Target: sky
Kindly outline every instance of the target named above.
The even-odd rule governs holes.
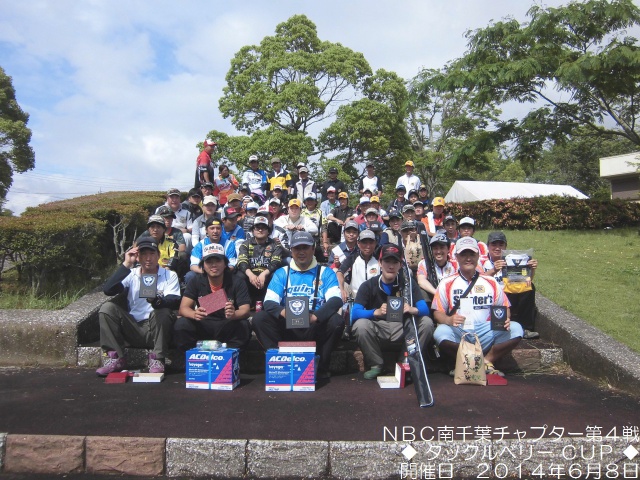
[[[12,79],[19,105],[30,115],[29,125],[36,157],[35,169],[15,176],[4,207],[18,214],[31,205],[113,190],[166,190],[174,186],[185,190],[193,186],[197,146],[213,128],[234,135],[238,134],[228,119],[223,119],[218,107],[231,59],[245,45],[257,45],[266,36],[274,35],[276,26],[296,14],[304,14],[317,25],[319,39],[339,43],[363,54],[374,71],[382,67],[410,80],[423,68],[439,68],[464,54],[466,47],[465,31],[481,28],[509,16],[524,22],[532,2],[521,0],[415,0],[393,3],[375,0],[333,1],[272,0],[231,2],[196,0],[169,1],[159,0],[111,1],[106,0],[0,0],[0,65]],[[567,2],[558,0],[547,0],[544,5],[557,6]]]

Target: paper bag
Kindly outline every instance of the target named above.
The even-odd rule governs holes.
[[[462,335],[457,354],[454,380],[455,384],[486,385],[486,377],[484,361],[484,357],[481,344],[476,334],[467,332]]]

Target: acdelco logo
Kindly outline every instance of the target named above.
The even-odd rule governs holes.
[[[208,355],[206,354],[196,353],[190,355],[189,360],[206,360],[208,359]]]
[[[211,360],[222,360],[225,358],[222,356],[213,356],[212,355]]]
[[[269,362],[289,362],[293,360],[299,362],[307,360],[303,357],[299,357],[293,356],[293,359],[291,356],[279,355],[275,355],[271,357],[270,356]]]

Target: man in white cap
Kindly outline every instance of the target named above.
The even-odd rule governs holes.
[[[250,193],[253,198],[260,203],[264,202],[266,198],[267,180],[267,176],[265,171],[258,168],[258,157],[252,154],[249,158],[249,167],[243,174],[241,183],[244,186],[248,187]]]
[[[159,257],[158,242],[152,237],[147,236],[138,240],[137,245],[126,252],[124,262],[105,283],[103,290],[106,295],[111,296],[127,291],[127,310],[111,302],[104,303],[99,310],[98,316],[100,327],[100,344],[103,350],[103,366],[95,371],[98,375],[105,376],[113,372],[118,372],[126,369],[125,345],[153,350],[148,356],[150,373],[164,373],[164,360],[168,353],[168,348],[174,316],[172,310],[176,309],[180,302],[180,289],[177,274],[158,265]],[[154,278],[156,283],[156,296],[148,298],[141,298],[141,290],[147,282],[151,285]]]
[[[459,238],[455,245],[456,254],[459,267],[458,273],[442,279],[437,287],[433,302],[434,318],[438,324],[433,336],[441,352],[451,359],[455,359],[462,335],[467,331],[473,331],[479,338],[485,358],[486,374],[505,375],[494,367],[494,363],[512,351],[522,339],[523,329],[519,323],[510,321],[510,313],[508,307],[504,324],[506,331],[491,330],[491,307],[495,305],[509,307],[510,305],[506,295],[496,280],[492,277],[480,274],[477,270],[480,255],[477,241],[472,236]]]
[[[197,157],[197,162],[194,188],[200,188],[201,184],[205,182],[213,182],[214,174],[214,168],[211,157],[217,146],[216,142],[209,138],[207,138],[203,143],[203,149]]]
[[[290,198],[298,198],[302,203],[309,194],[317,194],[317,186],[315,182],[309,178],[309,171],[306,166],[302,166],[298,168],[299,179],[294,186],[292,197]]]
[[[251,337],[251,330],[248,319],[250,312],[250,298],[245,283],[228,269],[228,262],[223,245],[212,243],[205,246],[200,264],[203,273],[197,275],[188,282],[179,309],[179,317],[174,326],[174,342],[177,348],[183,352],[195,347],[197,340],[214,339],[224,342],[231,348],[242,348],[247,345]],[[224,290],[227,300],[223,306],[213,311],[209,310],[201,303],[203,298],[220,290]]]

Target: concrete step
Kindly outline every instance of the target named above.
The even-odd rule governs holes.
[[[550,367],[562,361],[562,349],[554,345],[537,340],[523,340],[518,347],[509,355],[497,363],[496,367],[507,372],[530,372]],[[331,356],[331,372],[337,374],[354,373],[365,369],[362,353],[355,342],[342,340],[334,349]],[[261,373],[265,371],[265,354],[254,336],[247,349],[240,354],[240,367],[242,372],[249,373]],[[101,364],[101,350],[98,344],[82,345],[77,348],[77,366],[96,368]],[[436,358],[433,346],[429,346],[424,353],[429,372],[447,372],[453,367],[441,357]],[[127,356],[129,368],[136,369],[145,368],[147,364],[147,349],[127,348]],[[184,371],[185,357],[175,350],[170,350],[168,366],[172,369]],[[400,349],[393,351],[384,351],[385,365],[390,369],[399,358]]]

